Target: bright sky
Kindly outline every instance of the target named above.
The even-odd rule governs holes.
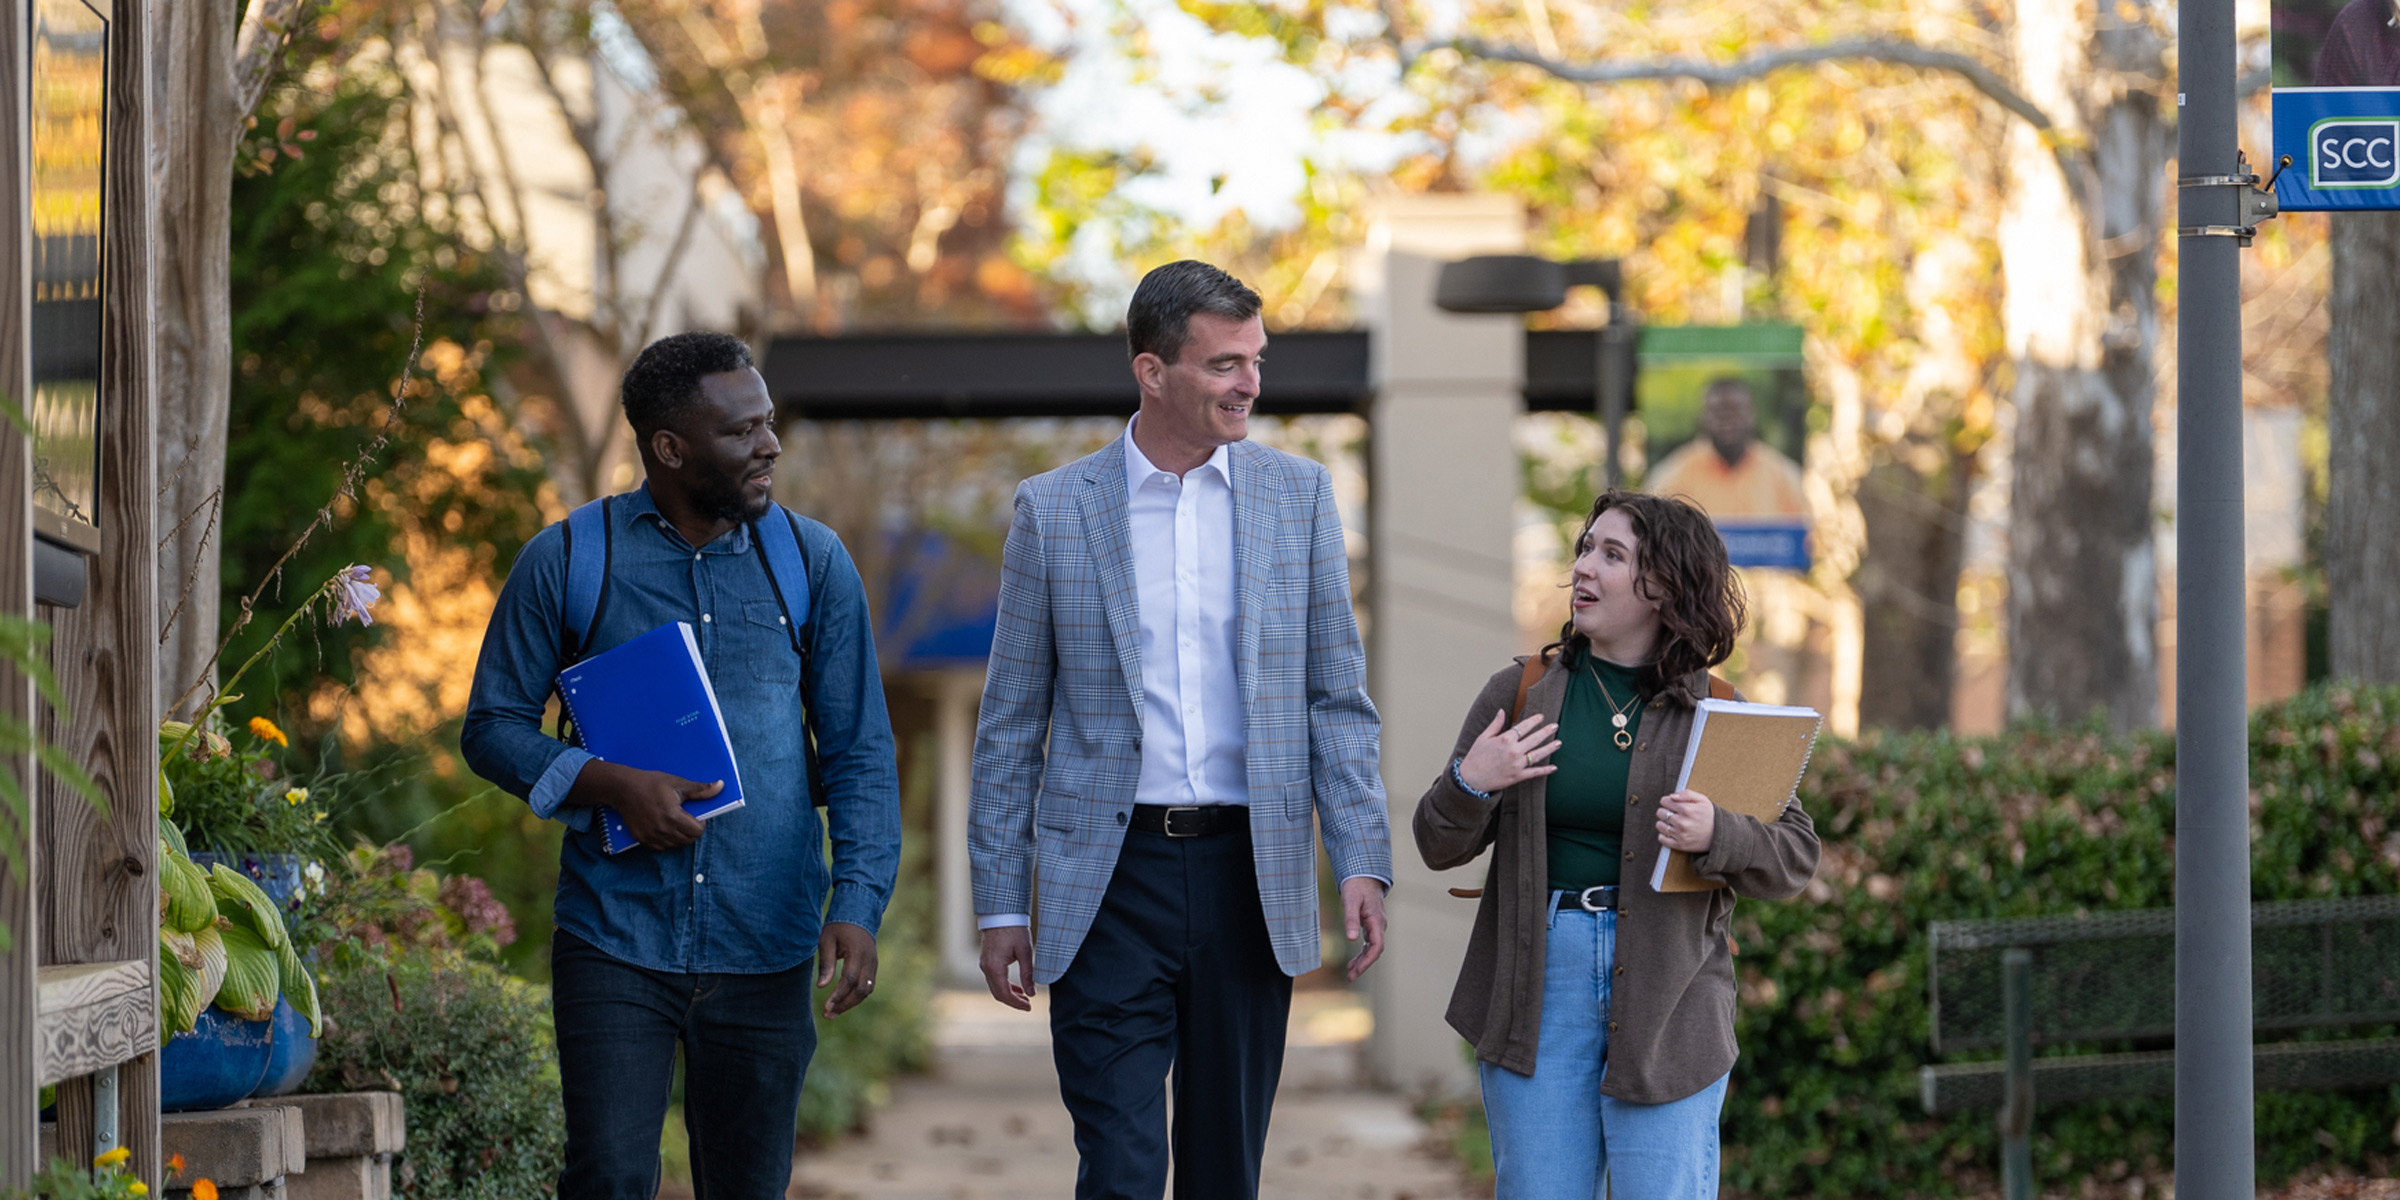
[[[1389,130],[1393,119],[1414,104],[1394,80],[1389,61],[1363,63],[1331,78],[1284,60],[1273,42],[1213,30],[1169,0],[1007,0],[1006,11],[1031,42],[1067,61],[1063,78],[1034,97],[1035,129],[1020,148],[1016,166],[1022,194],[1054,151],[1116,154],[1152,162],[1154,167],[1122,188],[1116,200],[1198,230],[1211,228],[1237,209],[1262,233],[1297,223],[1309,170],[1372,171],[1388,169],[1408,145]],[[1094,315],[1106,324],[1119,311],[1133,282],[1118,250],[1123,229],[1104,220],[1079,229],[1062,265],[1066,274],[1095,287]],[[1369,8],[1338,11],[1333,23],[1338,34],[1370,38],[1382,29],[1382,19]],[[1366,119],[1354,125],[1322,107],[1337,87],[1348,98],[1370,102]]]

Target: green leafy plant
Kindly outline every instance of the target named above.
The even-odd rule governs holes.
[[[199,1015],[210,1003],[247,1020],[271,1019],[279,1000],[285,1000],[309,1022],[312,1037],[323,1032],[317,987],[285,926],[280,910],[253,881],[220,863],[205,871],[190,860],[178,830],[162,819],[159,843],[159,996],[162,1042],[195,1027]]]
[[[285,770],[276,756],[284,734],[265,718],[254,719],[243,735],[229,735],[214,716],[199,726],[173,721],[161,722],[161,813],[174,819],[191,845],[223,855],[292,853],[321,858],[331,847],[328,800]]]
[[[304,1091],[392,1090],[402,1094],[409,1114],[409,1143],[393,1167],[396,1194],[463,1200],[515,1200],[552,1194],[563,1154],[564,1131],[546,991],[462,951],[420,948],[380,966],[358,954],[326,969],[326,1006],[335,1013]]]
[[[495,964],[498,952],[516,937],[508,915],[480,880],[416,867],[406,845],[377,846],[361,842],[330,863],[323,895],[294,935],[315,946],[323,967],[327,1027],[304,1091],[392,1090],[403,1094],[410,1115],[408,1147],[395,1166],[395,1188],[402,1195],[453,1198],[521,1198],[552,1193],[563,1150],[563,1124],[546,989],[508,975]]]
[[[94,1158],[90,1169],[78,1168],[62,1158],[54,1158],[33,1177],[30,1188],[0,1191],[0,1200],[132,1200],[149,1195],[148,1186],[126,1168],[131,1150],[122,1146]],[[187,1189],[196,1200],[216,1200],[217,1190],[210,1180],[198,1179]],[[181,1171],[180,1155],[169,1164],[170,1180]]]

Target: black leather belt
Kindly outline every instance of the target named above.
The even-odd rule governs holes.
[[[1249,808],[1239,805],[1170,806],[1137,805],[1133,808],[1129,826],[1133,830],[1179,838],[1207,837],[1248,830]]]
[[[1612,885],[1603,885],[1577,891],[1569,890],[1558,890],[1553,892],[1559,909],[1571,908],[1594,912],[1619,908],[1619,887]]]

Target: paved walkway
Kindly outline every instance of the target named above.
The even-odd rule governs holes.
[[[892,1103],[873,1117],[870,1133],[803,1156],[796,1166],[792,1196],[816,1200],[1068,1200],[1077,1162],[1049,1053],[1046,1014],[1016,1014],[979,993],[953,992],[937,997],[936,1065],[929,1075],[896,1083]],[[1339,993],[1301,993],[1295,1005],[1290,1049],[1264,1166],[1262,1196],[1275,1200],[1472,1200],[1481,1195],[1449,1162],[1424,1148],[1425,1131],[1402,1099],[1359,1087],[1358,1057],[1372,1018],[1348,996]]]

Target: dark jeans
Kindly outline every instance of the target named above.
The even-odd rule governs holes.
[[[558,1195],[575,1200],[653,1200],[659,1185],[659,1142],[669,1103],[678,1043],[685,1056],[684,1109],[695,1195],[700,1200],[774,1200],[789,1191],[801,1081],[817,1041],[811,1013],[811,962],[774,974],[686,974],[648,970],[619,961],[565,930],[554,933],[552,994],[568,1142]]]
[[[1158,1200],[1166,1189],[1169,1163],[1167,1077],[1172,1067],[1174,1195],[1180,1200],[1233,1200],[1258,1196],[1259,1167],[1283,1059],[1292,983],[1277,964],[1264,919],[1248,832],[1193,839],[1130,831],[1095,921],[1066,974],[1050,989],[1054,1055],[1080,1158],[1076,1200]]]

